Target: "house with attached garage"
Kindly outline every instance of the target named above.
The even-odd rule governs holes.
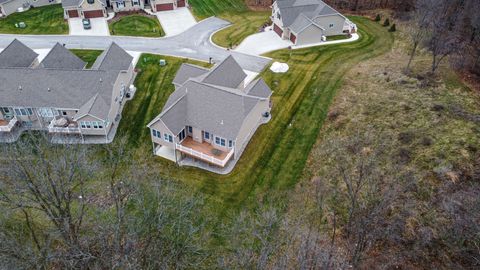
[[[284,39],[288,39],[297,46],[318,43],[325,41],[325,38],[329,36],[355,33],[357,29],[356,25],[347,18],[321,0],[276,0],[272,6],[272,15],[273,29],[278,35]]]
[[[124,12],[137,11],[141,9],[144,9],[145,5],[145,0],[110,0],[110,5],[112,8],[114,12]]]
[[[154,155],[160,156],[182,165],[193,166],[223,174],[229,173],[239,159],[243,151],[259,126],[269,121],[271,107],[270,98],[272,93],[270,89],[262,79],[250,81],[245,73],[233,57],[231,55],[211,70],[188,64],[183,64],[177,73],[173,81],[175,90],[170,96],[159,115],[148,124],[151,132],[151,137]]]
[[[108,16],[107,9],[107,0],[62,0],[62,6],[64,10],[64,15],[65,19],[72,18],[93,18],[106,17]]]
[[[61,143],[108,143],[113,140],[120,120],[121,111],[129,96],[133,95],[135,88],[131,85],[135,75],[132,62],[133,58],[125,51],[114,43],[100,55],[90,69],[85,69],[87,64],[61,45],[57,43],[49,53],[39,62],[37,54],[18,40],[14,40],[11,44],[0,53],[0,110],[0,142],[15,142],[25,130],[39,130],[47,132],[52,142]]]
[[[188,7],[188,0],[150,0],[150,4],[153,12],[155,12],[173,10],[177,8],[184,7]]]
[[[61,0],[0,0],[0,17],[7,16],[13,13],[27,10],[31,7],[38,7],[55,4],[60,4]]]

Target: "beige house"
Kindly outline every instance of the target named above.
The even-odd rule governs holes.
[[[110,0],[110,4],[114,12],[124,12],[137,11],[145,8],[145,1],[143,0]]]
[[[135,75],[132,62],[133,58],[121,48],[114,43],[99,56],[91,69],[84,69],[87,64],[61,45],[57,43],[42,61],[38,62],[36,53],[16,39],[0,54],[0,113],[0,142],[11,142],[17,140],[24,130],[45,130],[55,142],[66,143],[108,143],[112,141],[118,125],[122,108],[128,96],[132,95],[134,91],[131,85]]]
[[[107,17],[108,15],[106,8],[107,8],[107,4],[106,0],[62,0],[62,6],[64,9],[64,16],[66,19],[71,18],[90,18]]]
[[[319,43],[326,40],[324,39],[328,36],[346,34],[356,32],[356,25],[347,18],[322,1],[323,0],[305,0],[301,1],[295,0],[276,0],[272,6],[272,13],[273,29],[281,38],[289,40],[296,45],[303,45]]]
[[[150,3],[153,12],[155,12],[173,10],[180,7],[188,7],[188,0],[151,0]]]
[[[154,154],[171,160],[181,165],[195,166],[218,173],[227,173],[231,171],[259,125],[269,121],[271,108],[270,99],[272,93],[270,89],[261,78],[252,82],[245,81],[248,77],[233,57],[231,55],[211,70],[188,64],[182,65],[173,82],[176,89],[169,97],[160,115],[149,123]]]

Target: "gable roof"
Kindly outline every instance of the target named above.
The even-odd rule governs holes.
[[[192,65],[185,66],[181,74],[176,76],[183,80],[187,71],[194,70],[194,77],[189,78],[178,88],[169,97],[162,111],[162,113],[149,123],[149,127],[158,121],[162,121],[167,127],[172,132],[176,135],[186,126],[192,126],[197,127],[216,135],[229,139],[235,139],[246,118],[256,105],[260,101],[270,97],[271,91],[262,78],[251,83],[244,89],[238,89],[237,87],[240,82],[231,84],[232,88],[220,85],[214,85],[205,81],[214,71],[219,72],[219,69],[234,70],[238,71],[235,66],[230,61],[232,60],[236,62],[233,58],[228,58],[227,65],[223,65],[225,61],[211,71],[206,70],[202,68],[192,69]],[[224,71],[214,75],[224,74]],[[205,74],[199,75],[201,70]],[[238,81],[241,76],[235,77]],[[204,78],[202,75],[209,74]]]
[[[124,50],[113,41],[110,46],[104,51],[99,55],[92,67],[92,69],[105,70],[128,70],[132,63],[133,57],[131,56]]]
[[[232,88],[237,88],[240,84],[247,76],[247,75],[240,66],[235,60],[232,55],[230,55],[225,59],[218,65],[212,69],[209,73],[203,80],[204,83],[221,86]]]
[[[19,67],[30,67],[38,56],[38,54],[18,40],[14,39],[0,54],[0,67],[10,67],[14,68]]]
[[[82,69],[86,67],[86,63],[70,51],[60,44],[58,42],[50,51],[44,59],[42,60],[41,65],[44,68],[73,69]]]
[[[321,0],[277,0],[276,3],[280,11],[281,15],[281,19],[285,27],[289,27],[296,21],[298,17],[302,15],[309,19],[312,19],[318,16],[333,15],[337,14],[342,15],[339,12],[332,8]],[[297,30],[302,28],[301,21],[296,23],[301,25],[297,25]],[[304,24],[308,21],[303,21]]]
[[[62,0],[62,6],[63,8],[78,7],[86,0]],[[98,1],[104,6],[106,6],[106,0],[96,0]]]
[[[174,84],[181,85],[191,78],[195,78],[205,74],[209,72],[209,70],[208,69],[193,65],[185,63],[183,63],[177,73],[173,81]]]

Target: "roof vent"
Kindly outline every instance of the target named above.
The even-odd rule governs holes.
[[[50,87],[48,87],[47,90],[49,93],[51,91]]]
[[[225,124],[224,123],[223,119],[221,122],[221,125]]]
[[[22,86],[20,85],[19,84],[18,90],[22,90]]]
[[[103,79],[101,78],[98,80],[101,82],[103,82]]]

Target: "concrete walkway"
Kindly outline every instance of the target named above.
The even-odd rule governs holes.
[[[15,37],[33,49],[41,49],[52,48],[56,42],[66,45],[67,48],[84,49],[105,49],[109,46],[111,42],[115,42],[127,51],[132,51],[167,55],[208,61],[211,57],[214,62],[219,62],[224,59],[229,55],[233,55],[243,69],[259,73],[270,61],[270,59],[233,51],[226,50],[214,45],[210,41],[210,35],[216,31],[229,25],[229,22],[223,20],[215,17],[211,17],[200,22],[186,31],[176,36],[161,38],[151,38],[108,36],[104,37],[88,36],[46,35],[0,35],[0,48],[5,48]]]

